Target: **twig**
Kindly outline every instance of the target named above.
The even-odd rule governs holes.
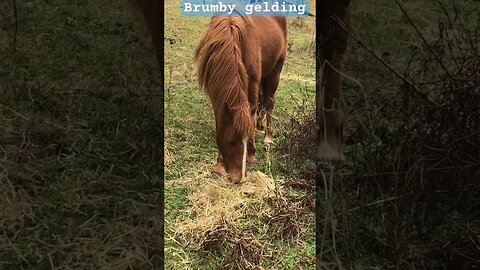
[[[435,58],[435,59],[443,69],[447,76],[453,79],[452,75],[450,73],[444,65],[442,61],[438,58],[438,56],[433,50],[426,40],[423,35],[416,26],[406,11],[400,3],[399,0],[395,0],[395,2],[399,7],[403,14],[407,19],[410,24],[414,29],[423,42],[430,52]]]
[[[406,195],[402,196],[396,197],[392,197],[376,201],[368,203],[362,206],[355,207],[339,213],[334,214],[335,218],[336,217],[347,214],[352,212],[357,211],[364,208],[369,207],[380,205],[385,203],[393,201],[406,197],[410,196],[409,195]],[[319,222],[326,222],[327,220],[327,218],[325,218],[318,221]]]
[[[29,121],[31,120],[27,117],[18,112],[7,106],[3,104],[0,104],[0,107],[2,107],[10,111],[16,115],[24,119],[25,120]]]

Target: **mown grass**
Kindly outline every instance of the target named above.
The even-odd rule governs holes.
[[[227,181],[214,178],[210,173],[210,169],[216,159],[215,126],[213,111],[207,97],[198,90],[193,63],[193,52],[210,19],[202,17],[182,17],[180,13],[180,1],[166,1],[165,48],[165,151],[170,153],[171,161],[165,165],[165,256],[166,269],[224,269],[231,258],[223,258],[229,251],[220,249],[206,253],[202,251],[201,243],[191,246],[186,245],[178,235],[178,226],[195,218],[195,213],[191,213],[189,197],[213,181]],[[272,151],[266,152],[262,141],[257,141],[257,158],[259,163],[248,169],[261,171],[275,179],[279,185],[289,179],[295,179],[304,172],[300,166],[286,168],[289,156],[279,150],[289,133],[288,126],[292,115],[298,115],[297,103],[307,102],[307,110],[313,111],[315,74],[314,49],[314,18],[290,18],[289,38],[290,46],[288,57],[283,70],[281,82],[276,97],[276,108],[274,112],[274,137],[275,145]],[[302,221],[303,233],[295,242],[285,239],[275,240],[276,236],[269,231],[269,226],[267,219],[258,224],[256,220],[241,219],[239,226],[246,232],[252,231],[263,242],[268,243],[267,252],[269,254],[262,264],[266,269],[314,269],[314,212],[303,215]],[[313,163],[306,158],[303,163]]]
[[[160,97],[159,66],[145,42],[141,24],[136,22],[126,5],[117,1],[35,1],[17,1],[18,25],[17,50],[13,52],[14,20],[11,1],[0,3],[0,252],[0,269],[151,269],[154,264],[159,265],[158,255],[162,224],[160,198],[163,106]]]

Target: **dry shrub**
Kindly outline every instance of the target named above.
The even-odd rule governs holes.
[[[303,88],[304,97],[301,99],[291,96],[291,100],[296,103],[295,110],[292,114],[288,114],[289,121],[276,128],[288,131],[284,140],[276,149],[283,155],[287,157],[281,169],[292,176],[283,182],[280,189],[275,189],[275,196],[270,198],[270,204],[274,210],[268,220],[270,227],[271,234],[277,239],[287,239],[294,241],[304,234],[306,228],[302,225],[301,217],[309,212],[313,212],[315,208],[315,183],[316,171],[314,162],[316,141],[314,108],[309,97],[309,89]],[[295,175],[292,175],[292,171],[296,171]]]
[[[273,203],[275,211],[273,215],[269,219],[271,226],[272,235],[277,238],[285,238],[289,237],[293,240],[297,239],[301,234],[305,228],[302,228],[300,220],[301,214],[307,208],[303,206],[303,200],[294,201],[291,196],[284,196],[286,195],[281,193],[277,191],[275,199],[273,199]]]
[[[289,116],[289,121],[276,128],[288,131],[282,144],[278,146],[278,150],[287,157],[285,164],[282,168],[289,174],[294,171],[299,172],[295,175],[295,179],[290,179],[286,184],[287,186],[313,191],[316,174],[316,170],[314,162],[317,142],[316,125],[313,105],[309,99],[310,94],[308,89],[304,89],[304,99],[299,100],[292,96],[291,99],[295,101],[296,105],[295,111]]]
[[[266,255],[266,245],[251,233],[243,230],[233,223],[223,220],[211,230],[206,232],[206,237],[203,243],[203,251],[208,252],[213,252],[224,251],[223,255],[225,259],[223,266],[224,269],[258,269]]]
[[[392,104],[374,113],[373,128],[366,131],[361,122],[347,141],[351,142],[371,138],[370,144],[364,143],[363,148],[351,148],[351,158],[356,162],[347,167],[351,172],[344,177],[346,185],[359,190],[353,203],[363,203],[378,200],[382,204],[370,204],[378,207],[361,207],[358,212],[344,217],[345,224],[349,224],[349,234],[343,235],[345,241],[357,241],[357,247],[361,246],[396,265],[397,269],[416,268],[431,269],[448,265],[469,268],[480,265],[480,255],[478,227],[480,223],[480,107],[480,23],[472,30],[468,30],[461,18],[446,12],[445,21],[440,23],[437,39],[433,42],[419,34],[423,46],[416,47],[402,84],[400,93]],[[346,252],[351,256],[355,252],[351,250]],[[353,237],[352,231],[360,233]]]
[[[291,117],[289,125],[284,128],[290,131],[288,134],[285,142],[282,146],[281,150],[295,160],[303,160],[308,159],[313,160],[315,156],[316,134],[315,131],[315,117],[312,111],[312,113],[308,115],[300,115]]]

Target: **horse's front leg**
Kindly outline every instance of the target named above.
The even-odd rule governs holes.
[[[218,152],[217,157],[216,163],[213,167],[212,169],[212,173],[222,177],[222,176],[226,176],[227,174],[225,167],[224,160],[222,155],[220,151],[219,143],[219,139],[218,135],[220,131],[220,127],[217,117],[216,119],[217,112],[215,111],[216,132],[216,140]]]
[[[218,152],[217,158],[217,162],[212,169],[212,172],[220,176],[226,176],[227,174],[225,168],[224,161],[223,163],[223,158],[220,152]]]

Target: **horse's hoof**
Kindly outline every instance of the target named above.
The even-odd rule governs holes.
[[[220,178],[221,178],[228,175],[227,174],[223,165],[224,164],[217,163],[217,164],[213,166],[211,170],[212,174]]]
[[[317,158],[319,162],[319,164],[324,166],[330,168],[332,167],[337,168],[342,166],[345,160],[345,158],[343,154],[339,149],[337,150],[329,144],[327,142],[323,141],[318,147]]]
[[[257,159],[256,159],[255,155],[250,155],[248,156],[247,157],[247,163],[249,164],[253,164],[257,163]]]
[[[264,143],[267,144],[273,144],[273,140],[271,136],[266,136],[264,139]]]
[[[255,130],[255,137],[256,139],[264,136],[265,134],[265,132],[260,130]]]

